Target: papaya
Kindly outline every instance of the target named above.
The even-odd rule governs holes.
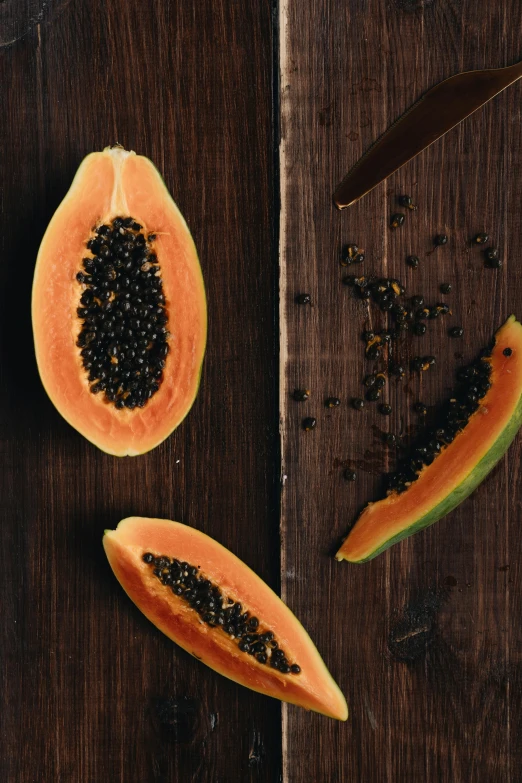
[[[70,189],[53,216],[40,245],[34,275],[32,302],[32,318],[36,358],[42,383],[55,407],[76,430],[105,452],[118,456],[142,454],[158,445],[181,423],[193,404],[198,389],[206,341],[207,324],[205,291],[198,256],[189,229],[151,160],[117,146],[88,155],[80,165]]]
[[[414,446],[397,471],[390,476],[387,496],[366,506],[336,554],[336,559],[360,563],[371,559],[399,541],[432,524],[448,513],[472,493],[508,449],[522,423],[522,326],[512,315],[497,332],[492,343],[473,364],[461,369],[458,374],[459,383],[452,397],[442,405],[437,422]]]
[[[288,607],[246,564],[212,538],[188,526],[168,520],[132,517],[120,522],[115,530],[105,530],[103,545],[114,574],[130,598],[153,624],[173,641],[211,668],[232,680],[256,691],[306,708],[339,720],[347,720],[348,712],[346,700],[329,673],[310,637]]]

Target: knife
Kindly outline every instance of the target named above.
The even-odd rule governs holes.
[[[375,142],[350,171],[335,190],[334,201],[339,209],[350,206],[395,171],[507,87],[522,77],[522,61],[509,67],[460,73],[441,82],[429,90]]]

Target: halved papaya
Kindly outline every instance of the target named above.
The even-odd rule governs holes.
[[[36,356],[42,383],[56,408],[72,426],[103,451],[119,456],[140,454],[154,448],[176,428],[190,410],[198,389],[206,339],[206,300],[200,265],[190,231],[151,160],[117,146],[85,157],[67,194],[51,220],[40,247],[34,275],[32,313]]]
[[[286,605],[250,568],[215,540],[188,526],[167,520],[132,517],[120,522],[115,531],[105,530],[103,543],[110,565],[125,591],[143,613],[168,637],[211,668],[232,680],[261,693],[295,704],[340,720],[346,720],[348,712],[344,697],[329,673],[310,637]]]
[[[497,332],[491,349],[486,349],[477,361],[459,372],[460,384],[452,398],[442,408],[438,423],[428,434],[427,444],[415,448],[398,473],[393,475],[392,489],[384,499],[368,504],[361,514],[337,553],[337,559],[360,563],[371,559],[402,539],[434,523],[458,505],[477,487],[507,450],[522,423],[522,326],[512,315]]]

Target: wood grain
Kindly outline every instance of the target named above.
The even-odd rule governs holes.
[[[100,543],[104,529],[133,513],[178,519],[204,530],[232,549],[276,589],[279,581],[277,486],[279,480],[275,311],[276,269],[273,235],[272,36],[271,4],[268,0],[247,4],[225,0],[199,2],[74,0],[54,6],[22,39],[0,51],[2,98],[0,183],[1,241],[0,479],[2,634],[1,648],[2,736],[0,779],[10,783],[65,781],[102,782],[278,780],[281,757],[279,704],[222,679],[170,643],[131,604],[111,574]],[[84,155],[116,141],[154,160],[191,228],[201,257],[209,301],[209,342],[200,394],[191,414],[175,434],[149,455],[121,460],[102,454],[71,429],[48,402],[35,369],[30,324],[30,289],[36,253],[45,228]],[[28,23],[33,2],[6,5],[19,18],[0,16],[5,29]]]
[[[314,0],[307,4],[286,0],[280,5],[282,126],[281,131],[282,371],[281,392],[284,487],[282,502],[282,592],[308,628],[351,703],[352,718],[345,726],[283,708],[284,779],[323,781],[514,781],[519,779],[522,670],[520,619],[520,501],[521,437],[472,498],[435,526],[360,567],[333,561],[332,554],[363,504],[376,493],[379,477],[394,461],[372,429],[408,430],[416,422],[410,406],[415,399],[434,405],[450,387],[454,370],[477,352],[511,311],[519,312],[522,299],[520,199],[517,171],[521,152],[520,85],[504,93],[345,212],[336,212],[332,204],[333,188],[374,139],[429,87],[460,70],[508,65],[520,59],[520,6],[512,0],[499,4],[450,0],[349,0]],[[384,324],[384,318],[351,297],[349,289],[341,285],[340,248],[352,240],[366,249],[365,271],[401,278],[410,294],[421,293],[436,303],[440,282],[452,282],[452,317],[433,323],[426,337],[406,341],[399,355],[405,360],[418,352],[437,355],[437,367],[422,377],[388,384],[386,395],[394,410],[388,420],[369,405],[362,414],[350,409],[349,398],[361,395],[361,380],[367,369],[359,334],[366,326]],[[468,247],[469,236],[487,229],[505,261],[502,272],[485,271],[479,252]],[[401,230],[391,233],[386,224],[402,192],[411,194],[419,206]],[[362,460],[366,467],[353,485],[342,480],[342,465],[348,460]],[[449,244],[428,257],[432,235],[445,230]],[[313,390],[309,402],[296,404],[289,397],[294,386]],[[462,324],[466,335],[461,341],[446,339],[448,326]],[[304,433],[299,424],[304,415],[317,416],[317,430]],[[322,403],[327,394],[340,396],[343,406],[330,412]],[[412,252],[422,257],[418,271],[406,268],[405,257]],[[313,307],[295,306],[295,294],[310,292]]]
[[[513,86],[342,215],[330,200],[336,183],[372,141],[427,88],[459,70],[507,65],[519,59],[520,7],[515,0],[495,4],[480,0],[286,0],[171,2],[56,0],[0,1],[1,157],[0,371],[1,677],[2,688],[0,778],[7,781],[127,781],[231,783],[235,781],[323,781],[491,783],[518,780],[522,762],[521,503],[521,437],[474,496],[437,525],[361,567],[335,563],[332,554],[363,504],[376,493],[380,473],[394,463],[372,427],[409,430],[416,424],[410,405],[417,398],[434,405],[449,388],[454,369],[473,356],[522,299],[520,198],[517,177],[521,146],[520,86]],[[200,253],[209,299],[209,343],[201,390],[192,413],[176,433],[150,455],[120,461],[97,451],[62,421],[41,389],[33,357],[29,307],[31,279],[39,240],[84,154],[116,141],[153,158],[190,225]],[[132,512],[180,519],[212,534],[245,560],[282,595],[307,627],[350,702],[351,719],[342,725],[292,707],[280,705],[218,677],[172,645],[128,602],[111,574],[101,547],[102,530]],[[438,302],[440,282],[452,282],[451,318],[434,323],[427,336],[400,349],[405,362],[415,352],[437,355],[434,371],[386,387],[394,414],[385,420],[370,405],[361,415],[348,407],[367,368],[358,335],[364,326],[385,321],[353,299],[341,283],[340,248],[350,240],[366,248],[365,270],[398,276],[414,292]],[[485,228],[505,259],[501,273],[485,270],[468,237]],[[404,190],[420,204],[403,229],[390,234],[386,220]],[[278,440],[277,234],[281,249],[280,394],[283,468]],[[353,485],[342,481],[342,466],[353,458],[367,465]],[[428,256],[432,236],[443,229],[450,236],[448,246]],[[295,385],[312,388],[307,404],[289,400]],[[463,324],[466,338],[453,342],[444,336],[448,325]],[[317,415],[318,429],[306,434],[299,426],[304,415]],[[322,399],[331,393],[342,397],[342,407],[328,412]],[[422,258],[418,272],[407,269],[403,259],[412,251]],[[294,295],[310,291],[313,307],[297,307]],[[274,68],[280,66],[280,96],[274,95]],[[279,471],[284,475],[279,529]]]

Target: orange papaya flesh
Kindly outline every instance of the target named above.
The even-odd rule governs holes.
[[[468,497],[504,454],[522,424],[522,326],[512,315],[497,332],[491,355],[487,360],[491,366],[490,381],[491,387],[480,401],[479,407],[471,416],[467,424],[430,464],[423,467],[417,480],[401,493],[392,492],[384,499],[367,504],[336,555],[336,559],[359,563],[369,560],[404,538],[434,523]]]
[[[197,393],[205,348],[207,323],[204,285],[196,249],[184,219],[169,194],[158,172],[149,159],[116,147],[88,155],[82,163],[67,194],[55,213],[42,240],[35,269],[32,303],[32,315],[36,357],[42,382],[55,407],[71,425],[102,450],[118,456],[141,454],[155,447],[177,427],[189,411]],[[77,343],[81,322],[77,314],[82,289],[75,277],[82,268],[82,258],[87,254],[86,245],[95,227],[109,223],[117,216],[131,216],[142,226],[145,234],[155,234],[154,248],[160,267],[169,332],[168,349],[163,376],[156,394],[141,408],[119,410],[105,399],[103,394],[92,395]]]
[[[149,619],[174,642],[216,671],[232,680],[256,691],[340,720],[346,720],[348,713],[345,699],[329,673],[310,637],[290,610],[272,590],[243,562],[212,538],[188,526],[167,520],[133,517],[120,521],[115,531],[105,531],[103,542],[106,554],[116,577],[130,598]],[[197,569],[196,581],[205,579],[220,592],[224,609],[240,603],[240,611],[259,623],[251,633],[254,639],[267,632],[274,637],[278,649],[283,650],[287,662],[294,665],[296,673],[278,670],[270,665],[271,658],[261,663],[255,655],[239,648],[240,643],[246,644],[245,633],[238,639],[224,626],[210,624],[210,615],[201,615],[184,595],[175,595],[176,585],[165,584],[154,572],[161,573],[157,566],[174,560]],[[221,597],[212,608],[216,615],[221,610]],[[273,654],[272,644],[266,643],[267,655]],[[144,561],[144,556],[156,558],[152,564]],[[166,567],[162,573],[171,573]],[[249,623],[243,614],[243,623]]]

